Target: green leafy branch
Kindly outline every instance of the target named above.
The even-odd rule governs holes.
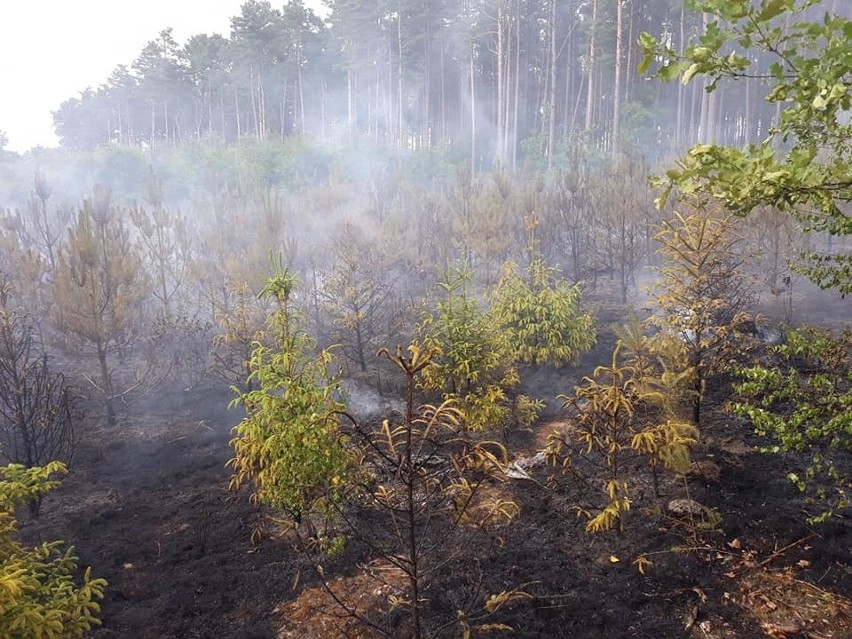
[[[849,479],[836,463],[839,456],[852,450],[852,333],[848,329],[838,337],[813,329],[789,332],[786,343],[774,349],[775,364],[770,366],[741,367],[735,372],[741,381],[733,386],[739,397],[732,407],[734,414],[749,418],[757,434],[772,441],[761,450],[771,453],[801,453],[809,456],[803,476],[792,471],[787,476],[800,490],[813,492],[826,505],[826,509],[814,519],[822,520],[849,506]]]

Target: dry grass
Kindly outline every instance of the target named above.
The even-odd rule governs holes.
[[[323,585],[309,587],[303,590],[295,600],[280,604],[275,610],[282,622],[277,634],[278,639],[327,639],[333,637],[345,637],[353,639],[375,639],[381,635],[357,619],[344,608],[371,619],[380,619],[397,606],[402,605],[408,577],[399,569],[385,562],[372,562],[356,575],[336,578]]]
[[[762,570],[743,576],[739,582],[739,593],[728,595],[758,620],[767,636],[774,637],[801,637],[809,639],[847,638],[852,636],[852,601],[845,596],[824,590],[813,584],[797,579],[792,569],[778,571]]]

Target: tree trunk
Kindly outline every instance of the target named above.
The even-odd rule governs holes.
[[[151,108],[151,121],[150,144],[153,149],[155,143],[156,129],[156,111],[155,106],[152,101]]]
[[[439,142],[443,146],[447,141],[447,118],[446,99],[445,66],[445,57],[444,46],[442,42],[440,50],[440,101],[441,121]]]
[[[354,124],[354,96],[353,85],[352,70],[351,67],[347,69],[347,100],[348,132],[348,141],[350,144],[353,140]]]
[[[302,135],[306,134],[305,112],[304,97],[304,90],[301,66],[299,66],[297,71],[298,89],[299,110],[300,116],[300,126]]]
[[[564,137],[570,137],[572,133],[572,121],[570,117],[571,109],[571,97],[574,93],[574,25],[570,24],[567,43],[568,49],[565,66],[565,83],[562,102],[562,122],[561,135]]]
[[[503,25],[505,12],[503,0],[499,0],[497,18],[497,90],[496,111],[497,135],[496,164],[498,168],[503,168],[504,162],[505,134],[505,112],[504,108],[505,96],[505,82],[504,78],[505,68],[504,52],[505,48],[505,41]]]
[[[226,138],[226,120],[224,106],[224,94],[220,92],[220,105],[219,103],[220,111],[220,138],[223,142]],[[211,121],[211,134],[212,132],[212,119]]]
[[[517,157],[518,123],[519,107],[521,67],[520,61],[521,41],[521,33],[520,29],[521,21],[520,0],[517,0],[515,18],[516,27],[515,60],[513,100],[511,132],[511,165],[513,170],[516,169]]]
[[[474,52],[473,41],[470,45],[469,57],[470,93],[470,108],[471,130],[471,178],[476,174],[476,160],[477,156],[476,149],[476,127],[477,123],[476,116],[476,96],[475,83],[474,60]]]
[[[240,108],[238,94],[236,90],[234,91],[235,111],[236,135],[237,142],[239,142],[241,138],[241,129]]]
[[[96,345],[101,377],[102,390],[104,394],[108,425],[115,426],[117,422],[114,404],[113,391],[110,370],[109,372],[107,357],[107,350],[105,345],[101,339],[97,339]]]
[[[398,1],[397,38],[398,53],[397,62],[397,146],[402,149],[405,144],[404,137],[404,72],[402,26],[402,1]]]
[[[674,139],[676,151],[679,152],[683,147],[684,109],[685,86],[681,82],[677,82],[677,107],[675,133]],[[679,33],[679,41],[678,50],[684,50],[685,46],[685,5],[681,6]]]
[[[281,104],[278,108],[278,136],[282,141],[284,140],[285,132],[287,125],[285,121],[287,110],[287,84],[285,81],[284,86],[284,93],[281,97]]]
[[[616,0],[616,39],[615,66],[614,70],[615,76],[613,107],[612,132],[612,142],[611,146],[613,158],[617,155],[619,151],[620,123],[621,111],[621,93],[622,87],[621,83],[622,71],[623,37],[623,11],[622,0]]]
[[[592,15],[591,32],[589,42],[589,49],[587,91],[586,108],[584,128],[587,132],[591,130],[594,123],[593,115],[595,95],[595,84],[594,80],[596,53],[597,12],[597,4],[598,0],[592,0]]]
[[[556,39],[556,0],[550,0],[549,13],[549,29],[550,67],[549,71],[548,104],[547,112],[548,112],[547,146],[546,150],[547,154],[547,169],[549,173],[553,168],[553,157],[555,149],[556,92],[556,70],[557,62]]]
[[[164,118],[165,136],[167,145],[170,140],[169,113],[168,112],[168,100],[164,100],[163,107]]]
[[[326,131],[326,103],[327,99],[326,94],[326,81],[324,77],[321,81],[320,94],[320,104],[321,118],[320,129],[321,137],[325,139]]]
[[[425,40],[423,53],[424,57],[423,96],[422,120],[416,137],[421,147],[432,148],[431,121],[431,91],[432,75],[431,52],[431,41],[430,36],[427,32]]]
[[[753,84],[750,78],[745,78],[745,112],[743,113],[741,126],[743,126],[737,141],[740,146],[743,146],[751,140],[753,127],[753,117],[752,110],[754,109],[753,102]]]
[[[702,83],[701,102],[701,110],[699,130],[699,141],[703,143],[712,143],[710,132],[711,125],[711,102],[712,94],[706,91],[709,85],[709,81],[705,78]],[[707,13],[702,13],[703,29],[706,31],[710,21],[710,15]]]
[[[357,359],[361,373],[366,373],[367,369],[364,345],[360,321],[355,323]],[[358,311],[356,311],[357,316]]]
[[[625,79],[623,95],[623,103],[629,102],[632,80],[635,78],[633,56],[634,50],[633,41],[634,43],[635,0],[624,0],[630,3],[630,9],[628,26],[627,49],[627,54],[625,70]]]
[[[260,139],[265,139],[267,132],[267,113],[266,104],[265,89],[262,68],[259,68],[258,73],[259,114],[259,135]]]
[[[254,123],[255,134],[258,138],[260,137],[259,126],[259,117],[257,105],[257,100],[255,92],[254,69],[254,65],[250,63],[249,68],[250,103],[251,104],[252,116]]]

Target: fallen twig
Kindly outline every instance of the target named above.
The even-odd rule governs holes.
[[[756,568],[762,567],[784,554],[788,550],[809,540],[817,536],[816,532],[811,534],[792,543],[776,551],[767,558],[756,564]]]

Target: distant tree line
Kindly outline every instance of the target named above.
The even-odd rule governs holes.
[[[779,118],[778,106],[765,101],[766,87],[761,77],[746,77],[707,93],[708,80],[670,86],[646,81],[635,72],[642,56],[635,43],[643,31],[679,49],[706,28],[710,15],[690,11],[683,0],[383,0],[367,3],[350,0],[325,0],[330,13],[324,21],[298,0],[276,8],[267,0],[248,0],[231,20],[230,36],[198,34],[181,45],[166,28],[147,44],[130,65],[118,65],[104,83],[64,102],[53,116],[63,146],[80,149],[110,143],[148,147],[204,139],[233,143],[247,137],[278,139],[298,135],[373,142],[406,149],[449,147],[470,158],[473,167],[515,167],[532,158],[550,168],[566,156],[566,150],[579,143],[605,154],[636,147],[653,157],[703,141],[737,145],[764,137]],[[846,11],[846,4],[827,1],[810,8],[815,15],[825,9]]]

